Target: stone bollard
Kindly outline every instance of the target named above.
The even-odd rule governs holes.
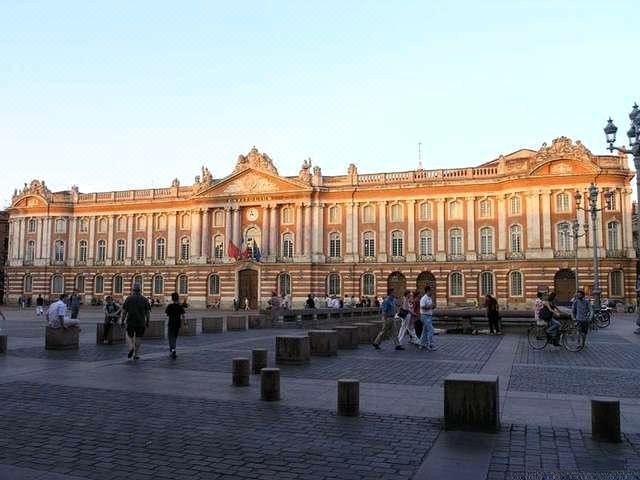
[[[8,338],[7,335],[0,335],[0,354],[6,354],[7,352],[7,346],[8,346],[7,342]]]
[[[338,386],[337,414],[341,416],[349,416],[354,417],[359,415],[359,381],[351,379],[338,379]]]
[[[217,317],[202,317],[202,333],[222,333],[224,324],[224,317],[221,316]]]
[[[165,320],[150,320],[147,328],[145,329],[144,338],[153,339],[165,339]]]
[[[375,329],[374,324],[366,322],[358,322],[353,325],[358,327],[358,340],[359,344],[371,344],[375,338],[378,332],[376,331],[375,336],[373,333]]]
[[[308,336],[276,336],[276,364],[302,364],[310,362],[310,341]]]
[[[256,314],[248,315],[248,329],[256,329],[267,328],[268,324],[270,324],[270,319],[268,319],[266,315]]]
[[[45,350],[75,350],[79,349],[79,328],[52,328],[47,326],[45,334]]]
[[[497,432],[500,428],[499,399],[499,381],[497,375],[466,374],[449,374],[444,381],[444,404],[445,430],[470,430],[486,432]]]
[[[118,344],[125,343],[126,339],[126,330],[125,326],[119,323],[114,323],[116,324],[112,324],[109,333],[108,342],[111,346],[111,344]],[[104,329],[105,325],[101,322],[102,323],[97,323],[96,334],[96,344],[103,344],[104,333]]]
[[[307,333],[310,340],[310,354],[316,356],[335,356],[338,352],[338,333],[334,330],[309,330]]]
[[[226,319],[226,331],[241,331],[249,329],[247,324],[248,322],[247,316],[233,316],[229,315],[225,317]]]
[[[593,440],[607,442],[617,443],[621,442],[620,411],[620,404],[619,400],[608,398],[595,398],[591,400],[591,412],[592,434]]]
[[[250,373],[249,358],[232,358],[232,370],[233,386],[249,386]]]
[[[337,326],[332,329],[338,332],[338,349],[354,349],[358,348],[359,342],[359,327],[355,326]]]
[[[197,333],[197,318],[185,318],[185,321],[181,323],[179,334],[181,336],[195,336]]]
[[[261,399],[267,401],[276,401],[280,400],[280,368],[261,368]]]
[[[259,374],[262,369],[267,367],[268,351],[267,349],[252,349],[252,374]]]

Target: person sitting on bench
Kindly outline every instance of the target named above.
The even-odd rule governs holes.
[[[65,301],[68,296],[64,293],[60,295],[59,299],[50,305],[46,314],[48,326],[55,329],[60,328],[66,329],[67,328],[79,328],[79,323],[78,319],[72,319],[67,317],[67,307]]]

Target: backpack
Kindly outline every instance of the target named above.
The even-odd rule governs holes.
[[[553,314],[551,310],[545,305],[543,305],[538,314],[539,318],[543,320],[548,321],[552,319],[553,318]]]

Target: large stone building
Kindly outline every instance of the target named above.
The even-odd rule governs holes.
[[[8,212],[4,211],[0,211],[0,303],[4,303],[5,297],[5,266],[8,255],[9,236],[8,219]]]
[[[605,205],[602,191],[613,191],[613,203],[596,216],[603,296],[632,300],[635,296],[635,255],[632,242],[630,172],[625,156],[594,155],[580,143],[561,137],[535,151],[523,149],[476,167],[363,174],[352,163],[344,176],[323,176],[319,167],[306,160],[297,176],[281,176],[269,156],[252,149],[247,156],[240,156],[231,174],[216,180],[206,167],[191,186],[181,186],[177,180],[168,188],[89,193],[81,193],[74,187],[69,191],[51,192],[42,181],[34,181],[15,193],[9,212],[10,236],[7,272],[9,298],[41,293],[47,296],[77,288],[88,300],[110,294],[119,297],[128,293],[133,282],[141,282],[144,294],[164,300],[175,290],[192,305],[231,304],[234,298],[248,298],[252,308],[264,303],[272,290],[289,293],[299,305],[308,294],[363,297],[382,296],[390,285],[399,290],[433,284],[438,306],[474,304],[487,292],[495,294],[502,303],[516,308],[530,303],[539,288],[555,288],[563,300],[574,294],[576,254],[580,285],[588,290],[593,283],[592,236],[578,238],[576,247],[569,226],[574,218],[585,224],[585,211],[575,208],[574,191],[582,192],[582,207],[587,206],[587,187],[594,181],[601,190],[599,205]]]

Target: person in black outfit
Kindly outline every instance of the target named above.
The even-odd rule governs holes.
[[[177,357],[176,350],[176,343],[183,320],[184,322],[185,309],[184,305],[179,302],[179,294],[175,292],[171,294],[172,303],[167,306],[165,312],[169,319],[168,324],[168,333],[170,353],[171,358],[175,359]]]
[[[315,309],[315,302],[313,298],[312,294],[309,294],[307,299],[305,303],[305,308],[308,309]]]
[[[499,335],[502,335],[499,319],[499,309],[497,300],[489,294],[487,294],[485,300],[485,304],[487,317],[489,325],[490,333],[492,335],[495,333]]]
[[[122,307],[123,314],[122,321],[123,325],[126,321],[127,340],[129,347],[128,358],[139,359],[140,339],[144,334],[145,328],[149,325],[150,311],[150,305],[146,298],[141,295],[141,288],[139,284],[133,284],[133,294],[127,297]]]

